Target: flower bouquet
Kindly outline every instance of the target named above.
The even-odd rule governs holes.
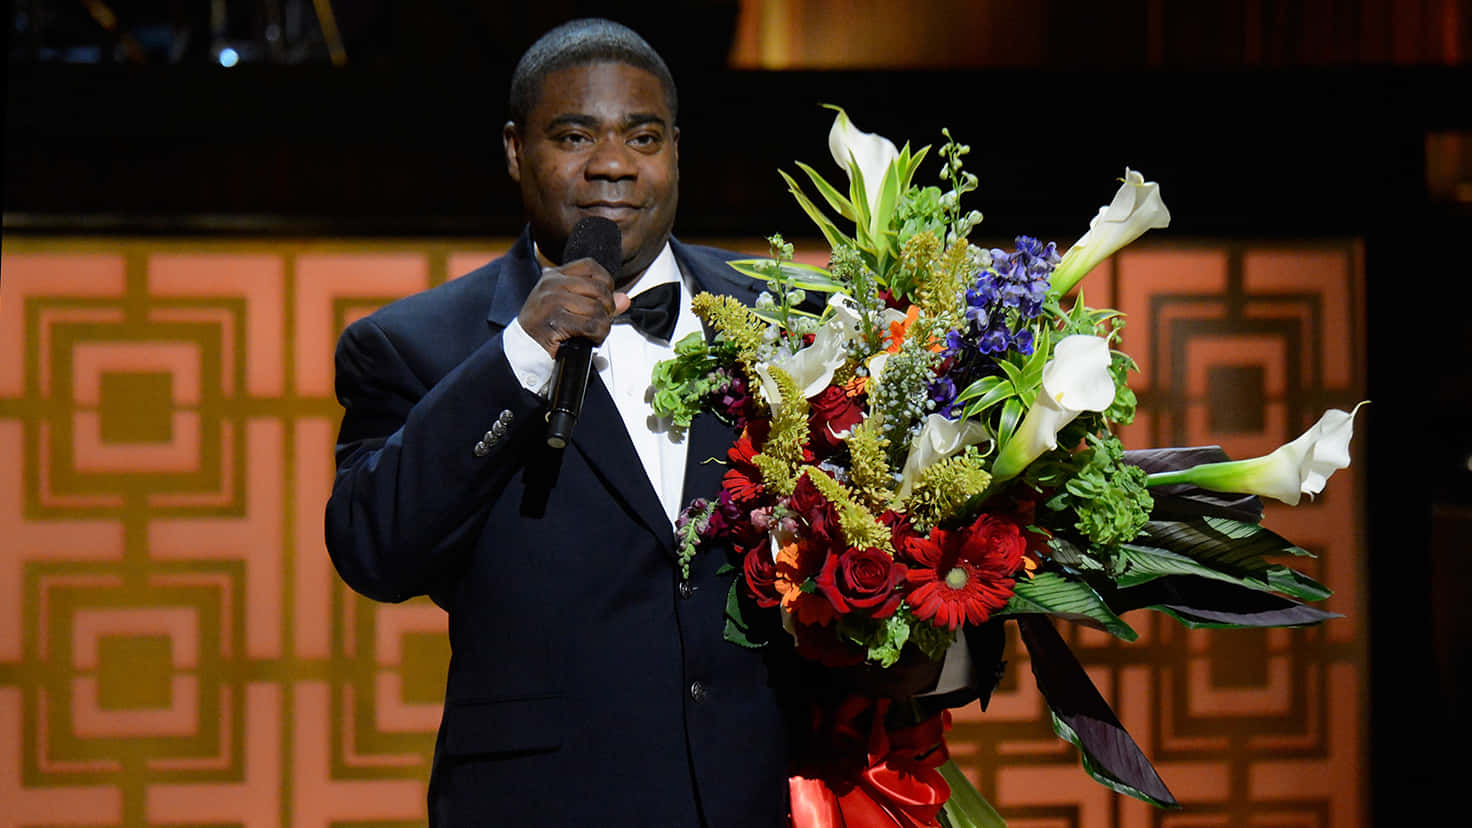
[[[938,187],[913,183],[927,153],[857,130],[839,109],[828,142],[849,183],[845,195],[809,165],[797,164],[831,215],[784,172],[788,188],[831,246],[829,268],[798,264],[781,236],[771,238],[772,257],[730,263],[768,286],[754,307],[703,293],[693,306],[715,336],[689,336],[654,373],[654,411],[686,427],[699,411],[712,411],[739,429],[720,491],[689,505],[677,525],[684,560],[716,538],[736,549],[739,571],[727,603],[726,638],[740,646],[762,646],[785,632],[829,692],[814,693],[812,725],[791,778],[794,826],[999,826],[1003,822],[946,758],[944,705],[989,695],[999,659],[973,634],[1015,620],[1058,735],[1078,747],[1087,773],[1115,790],[1165,807],[1177,803],[1052,626],[1054,618],[1096,627],[1129,641],[1137,635],[1121,615],[1135,609],[1158,609],[1190,627],[1303,626],[1334,617],[1302,602],[1327,598],[1329,590],[1279,559],[1308,553],[1261,526],[1260,494],[1294,504],[1347,464],[1354,412],[1330,411],[1305,435],[1264,457],[1232,462],[1216,447],[1125,452],[1110,426],[1132,420],[1136,401],[1126,382],[1134,362],[1114,347],[1125,323],[1120,313],[1065,298],[1096,264],[1170,217],[1156,184],[1127,169],[1121,188],[1061,257],[1053,244],[1019,236],[1012,251],[979,248],[967,238],[982,216],[959,205],[978,180],[962,166],[968,149],[944,132]]]

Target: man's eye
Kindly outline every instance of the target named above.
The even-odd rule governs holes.
[[[658,146],[661,142],[661,136],[653,133],[640,133],[630,137],[628,143],[632,146],[639,148],[653,148]]]
[[[561,135],[556,136],[555,140],[560,144],[567,146],[577,146],[590,142],[588,136],[578,133],[566,133]]]

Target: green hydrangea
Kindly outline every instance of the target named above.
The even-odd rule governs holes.
[[[1076,517],[1075,528],[1096,545],[1107,549],[1114,548],[1133,539],[1148,520],[1153,501],[1145,486],[1146,476],[1144,470],[1123,461],[1123,447],[1111,433],[1101,437],[1089,435],[1087,439],[1091,447],[1080,453],[1083,465],[1065,487]]]

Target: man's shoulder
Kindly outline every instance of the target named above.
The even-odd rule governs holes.
[[[381,307],[367,317],[379,326],[390,330],[408,327],[422,326],[427,318],[444,321],[449,317],[465,315],[476,317],[479,322],[485,319],[509,258],[507,253],[462,275],[454,274],[444,283],[397,299]]]
[[[706,288],[721,287],[718,292],[735,294],[749,303],[763,287],[761,283],[748,277],[731,267],[729,263],[735,260],[752,258],[751,254],[738,252],[710,246],[683,243],[672,239],[671,243],[677,258],[686,267],[693,271]]]

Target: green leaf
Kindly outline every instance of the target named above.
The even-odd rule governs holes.
[[[850,201],[855,211],[856,239],[861,249],[872,249],[870,243],[871,212],[872,206],[868,204],[866,187],[862,173],[855,157],[850,153],[847,171],[850,179]]]
[[[1121,588],[1135,586],[1165,575],[1193,575],[1238,584],[1258,591],[1276,591],[1300,600],[1311,601],[1323,600],[1333,594],[1329,589],[1305,574],[1266,559],[1270,555],[1309,555],[1306,551],[1259,525],[1204,515],[1193,521],[1149,521],[1135,541],[1124,545],[1121,553],[1129,564],[1117,581]]]
[[[1038,572],[1031,578],[1019,578],[1014,594],[1005,607],[992,617],[1005,617],[1032,614],[1046,614],[1105,630],[1126,641],[1134,641],[1139,636],[1130,626],[1114,613],[1094,589],[1081,580],[1070,579],[1053,572]]]
[[[749,313],[771,324],[781,327],[785,327],[781,314],[777,310],[761,309],[752,307],[747,309]],[[804,316],[818,319],[820,315],[796,308],[789,308],[787,312],[789,317],[798,316]]]
[[[994,362],[1004,373],[1007,379],[1018,393],[1022,393],[1026,387],[1024,374],[1022,369],[1005,359],[999,359]]]
[[[790,286],[829,293],[839,289],[843,286],[832,277],[831,273],[825,269],[811,265],[794,262],[780,262],[780,269],[783,276]],[[751,278],[765,282],[772,282],[770,268],[779,265],[777,260],[765,258],[731,260],[727,262],[728,266]]]
[[[1024,407],[1021,401],[1015,397],[1006,400],[1003,405],[997,432],[997,445],[1006,447],[1024,416]]]
[[[856,217],[852,203],[840,193],[815,170],[807,164],[799,161],[797,165],[808,177],[829,206],[846,219],[854,221]]]
[[[1018,384],[1019,395],[1026,404],[1030,405],[1034,402],[1037,392],[1041,387],[1041,379],[1043,371],[1051,355],[1051,341],[1045,334],[1034,338],[1038,345],[1021,370],[1019,379],[1014,380],[1014,384]]]
[[[995,809],[970,782],[954,761],[949,759],[936,769],[951,787],[951,794],[942,810],[951,828],[1006,828],[1006,822]]]
[[[919,166],[930,150],[932,146],[928,145],[913,153],[909,158],[900,184],[901,193],[910,189],[913,180],[913,177]],[[908,152],[909,146],[907,142],[903,152]]]
[[[749,649],[757,649],[763,647],[767,642],[751,635],[750,625],[744,620],[743,603],[739,591],[742,579],[738,578],[731,583],[726,602],[724,640]]]
[[[878,204],[871,219],[871,234],[879,243],[876,248],[893,256],[895,234],[890,225],[900,194],[898,173],[893,162],[885,172],[881,182]]]
[[[957,402],[966,402],[975,398],[975,402],[971,402],[963,409],[963,418],[973,418],[995,405],[1015,395],[1015,390],[1005,378],[993,375],[979,379],[971,384],[958,395]]]
[[[818,227],[831,247],[836,248],[843,244],[853,242],[844,235],[837,228],[811,201],[802,191],[794,179],[784,172],[779,170],[779,174],[787,182],[790,192],[803,210]]]

